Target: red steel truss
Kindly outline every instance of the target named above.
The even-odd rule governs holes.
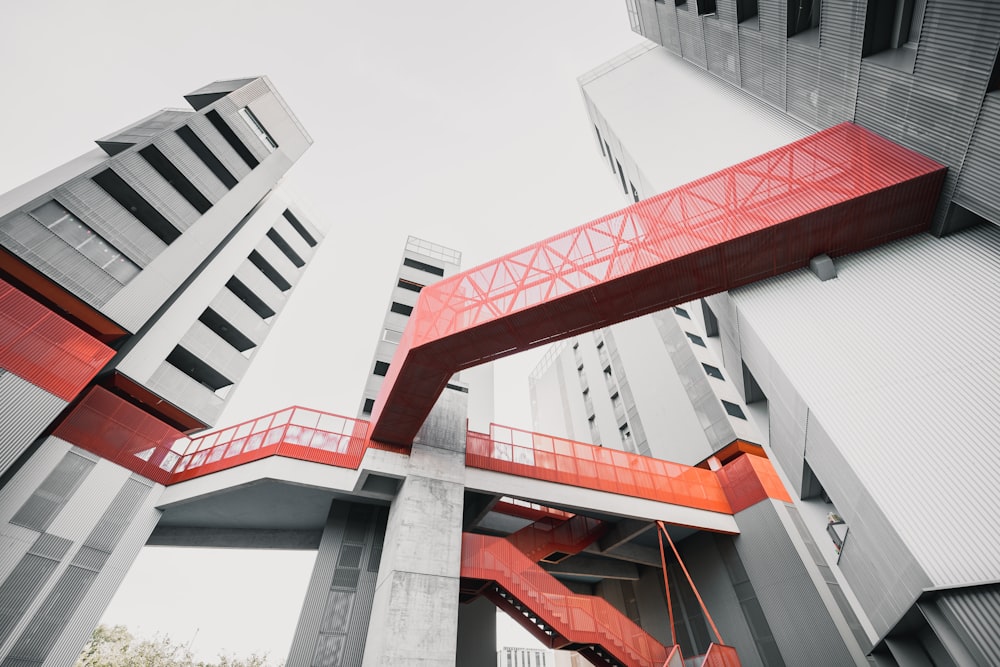
[[[424,288],[394,357],[373,410],[371,439],[409,446],[453,372],[538,346],[806,266],[811,258],[823,253],[838,257],[928,229],[944,176],[944,166],[847,122],[667,192]]]

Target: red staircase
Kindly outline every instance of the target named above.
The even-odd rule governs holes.
[[[505,538],[533,561],[556,563],[581,551],[598,539],[606,532],[607,526],[600,520],[578,515],[571,515],[567,517],[548,516],[540,519]]]
[[[576,650],[596,665],[615,665],[621,667],[663,667],[668,657],[668,650],[606,601],[598,597],[575,594],[536,564],[506,539],[465,533],[463,537],[462,563],[463,593],[465,597],[484,595],[516,620],[547,646],[559,649]]]

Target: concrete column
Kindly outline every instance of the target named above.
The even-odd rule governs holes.
[[[383,552],[378,575],[363,665],[367,667],[393,667],[411,665],[450,667],[456,664],[459,614],[459,588],[464,485],[467,394],[450,388],[444,392],[413,443],[407,476],[390,508]]]

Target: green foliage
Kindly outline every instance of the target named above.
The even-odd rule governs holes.
[[[112,627],[100,625],[94,630],[91,638],[84,647],[74,667],[283,667],[269,661],[266,655],[251,654],[245,658],[232,655],[220,655],[216,661],[210,663],[195,661],[190,650],[166,636],[156,635],[152,638],[138,638],[131,634],[125,626],[119,625]]]

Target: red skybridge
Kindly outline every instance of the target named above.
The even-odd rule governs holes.
[[[423,288],[373,408],[371,439],[408,447],[450,378],[457,371],[559,340],[807,266],[816,255],[840,256],[928,230],[947,168],[851,123],[844,123],[639,203]]]

